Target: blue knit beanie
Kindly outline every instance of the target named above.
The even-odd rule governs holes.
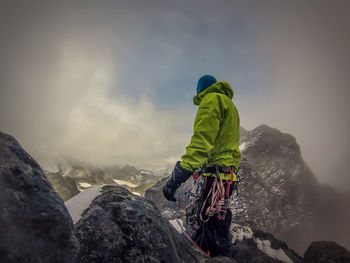
[[[217,82],[217,81],[214,76],[208,75],[204,75],[198,80],[197,89],[197,95],[201,92],[203,91]]]

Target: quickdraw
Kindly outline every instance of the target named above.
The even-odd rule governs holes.
[[[190,200],[190,204],[185,208],[186,214],[186,220],[187,224],[191,226],[191,227],[195,232],[200,226],[200,224],[198,216],[200,211],[201,200],[202,192],[204,188],[205,184],[204,178],[198,174],[194,174],[193,177],[194,183],[192,189],[189,189],[185,194]]]

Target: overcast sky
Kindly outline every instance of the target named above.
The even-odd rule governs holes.
[[[238,107],[243,128],[252,129],[263,123],[294,135],[301,146],[304,158],[321,182],[326,182],[345,190],[350,190],[350,180],[347,165],[350,159],[349,127],[350,39],[350,1],[259,1],[144,1],[2,1],[0,12],[1,47],[0,52],[0,129],[16,137],[29,152],[38,159],[57,154],[93,162],[113,164],[130,164],[142,167],[172,166],[181,156],[190,139],[196,108],[192,103],[197,79],[206,72],[229,82],[235,91],[234,101]]]

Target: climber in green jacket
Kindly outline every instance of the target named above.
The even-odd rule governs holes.
[[[232,101],[234,93],[228,82],[224,81],[217,81],[213,76],[205,75],[198,80],[197,89],[197,94],[193,99],[195,105],[199,105],[194,124],[193,133],[190,143],[186,148],[186,153],[182,156],[182,160],[177,162],[170,178],[167,182],[163,189],[163,193],[166,199],[176,202],[174,195],[181,184],[194,174],[200,174],[205,177],[205,184],[202,194],[203,209],[201,209],[201,225],[193,237],[194,241],[205,250],[209,252],[211,256],[224,255],[228,255],[230,246],[229,235],[229,231],[232,215],[228,206],[223,205],[223,203],[227,204],[227,200],[232,193],[233,189],[232,181],[236,180],[237,172],[241,158],[241,154],[239,148],[240,132],[240,120],[237,108]],[[219,196],[214,196],[210,188],[221,189],[223,193],[219,191]],[[215,203],[214,199],[218,199],[222,198],[222,203]],[[220,211],[215,210],[218,206]]]

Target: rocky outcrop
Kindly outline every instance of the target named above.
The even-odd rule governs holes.
[[[349,197],[329,186],[319,184],[312,172],[303,159],[299,146],[294,137],[266,125],[262,125],[251,131],[242,131],[241,146],[243,156],[240,173],[242,180],[240,187],[240,195],[234,200],[233,221],[245,225],[260,229],[273,234],[279,238],[286,241],[291,247],[300,253],[304,252],[308,245],[314,240],[332,240],[337,241],[350,247],[350,229],[348,225],[350,218],[350,212],[348,208],[350,204]]]
[[[300,149],[294,137],[289,134],[283,133],[276,129],[271,128],[266,125],[262,125],[253,130],[242,132],[241,143],[240,147],[243,155],[240,172],[241,181],[240,186],[240,193],[238,197],[234,199],[233,220],[234,222],[269,232],[285,240],[295,233],[301,227],[306,227],[306,224],[310,224],[312,219],[312,211],[310,208],[310,202],[313,198],[310,194],[310,190],[316,188],[318,184],[310,169],[302,159]],[[300,238],[295,238],[299,241],[290,243],[291,246],[301,252],[311,240],[307,240],[303,245],[300,241]]]
[[[66,201],[70,199],[76,195],[80,192],[75,181],[72,177],[68,176],[63,176],[59,173],[47,173],[46,176],[53,186],[55,190],[61,197],[64,201]]]
[[[247,263],[252,262],[276,262],[299,263],[303,262],[301,257],[287,246],[285,242],[282,241],[275,238],[272,234],[266,233],[260,230],[252,229],[248,227],[232,223],[230,230],[230,234],[232,246],[231,255],[237,262]]]
[[[306,262],[311,263],[330,263],[328,262],[337,263],[346,263],[350,262],[350,252],[341,246],[334,242],[326,241],[321,241],[317,242],[314,242],[309,246],[304,255],[304,258]]]
[[[71,262],[75,255],[77,244],[73,234],[73,227],[71,218],[62,200],[52,187],[50,183],[46,178],[42,170],[35,160],[27,153],[23,149],[13,137],[0,132],[0,248],[0,262],[58,262]]]
[[[174,241],[175,233],[171,229],[170,224],[162,218],[160,213],[152,203],[139,196],[134,195],[126,189],[118,186],[104,186],[101,194],[97,197],[86,211],[82,215],[82,217],[75,226],[75,235],[79,241],[80,247],[76,262],[186,262],[198,262],[197,258],[201,257],[200,253],[195,251],[187,250],[179,246],[180,242],[186,243],[177,235],[176,242]],[[181,252],[177,250],[181,248]]]

